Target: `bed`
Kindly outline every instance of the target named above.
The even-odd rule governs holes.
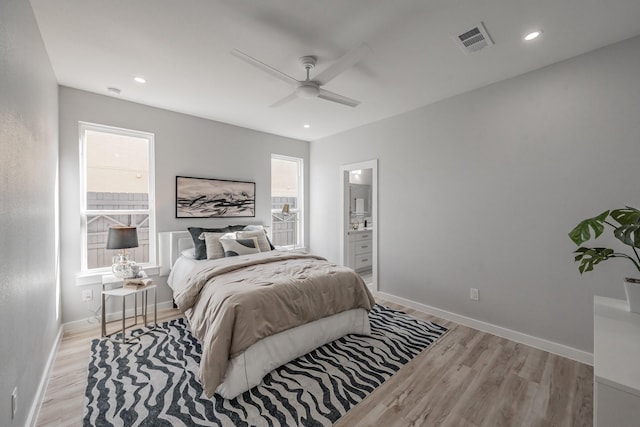
[[[169,274],[168,283],[173,290],[175,302],[189,321],[191,330],[201,343],[203,352],[199,374],[205,392],[209,397],[216,393],[226,398],[231,399],[259,384],[264,376],[274,369],[320,346],[351,333],[370,335],[368,312],[373,306],[374,300],[361,278],[351,269],[330,263],[323,258],[299,251],[269,251],[208,260],[196,260],[189,254],[194,244],[189,232],[169,232],[160,234],[161,274]]]

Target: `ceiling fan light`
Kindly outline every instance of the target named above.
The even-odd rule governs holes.
[[[313,85],[301,85],[296,88],[296,91],[297,95],[303,98],[310,98],[317,97],[319,93],[319,89],[317,86]]]

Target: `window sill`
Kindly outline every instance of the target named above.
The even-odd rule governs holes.
[[[102,270],[93,272],[77,273],[76,276],[76,286],[102,285],[102,277],[105,275],[111,275],[111,270],[109,269]],[[143,269],[148,276],[154,276],[159,274],[160,266],[142,265]]]

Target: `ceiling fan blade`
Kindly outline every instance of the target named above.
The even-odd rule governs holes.
[[[292,77],[262,62],[236,49],[232,49],[230,52],[232,55],[248,63],[270,75],[282,81],[293,85],[297,85],[298,81]]]
[[[291,94],[277,101],[269,106],[269,108],[273,108],[278,107],[291,101],[298,98],[297,94],[293,91]]]
[[[318,82],[322,86],[358,62],[367,54],[372,50],[365,42],[360,45],[355,47],[340,58],[332,65],[317,75],[313,80]]]
[[[359,105],[360,101],[340,95],[336,93],[320,88],[319,91],[318,98],[324,99],[330,101],[338,103],[352,107],[355,107]]]

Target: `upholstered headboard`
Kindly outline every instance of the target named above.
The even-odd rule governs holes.
[[[173,231],[169,232],[162,232],[158,233],[160,268],[160,276],[167,276],[176,260],[180,255],[183,250],[194,247],[192,237],[188,231]]]

